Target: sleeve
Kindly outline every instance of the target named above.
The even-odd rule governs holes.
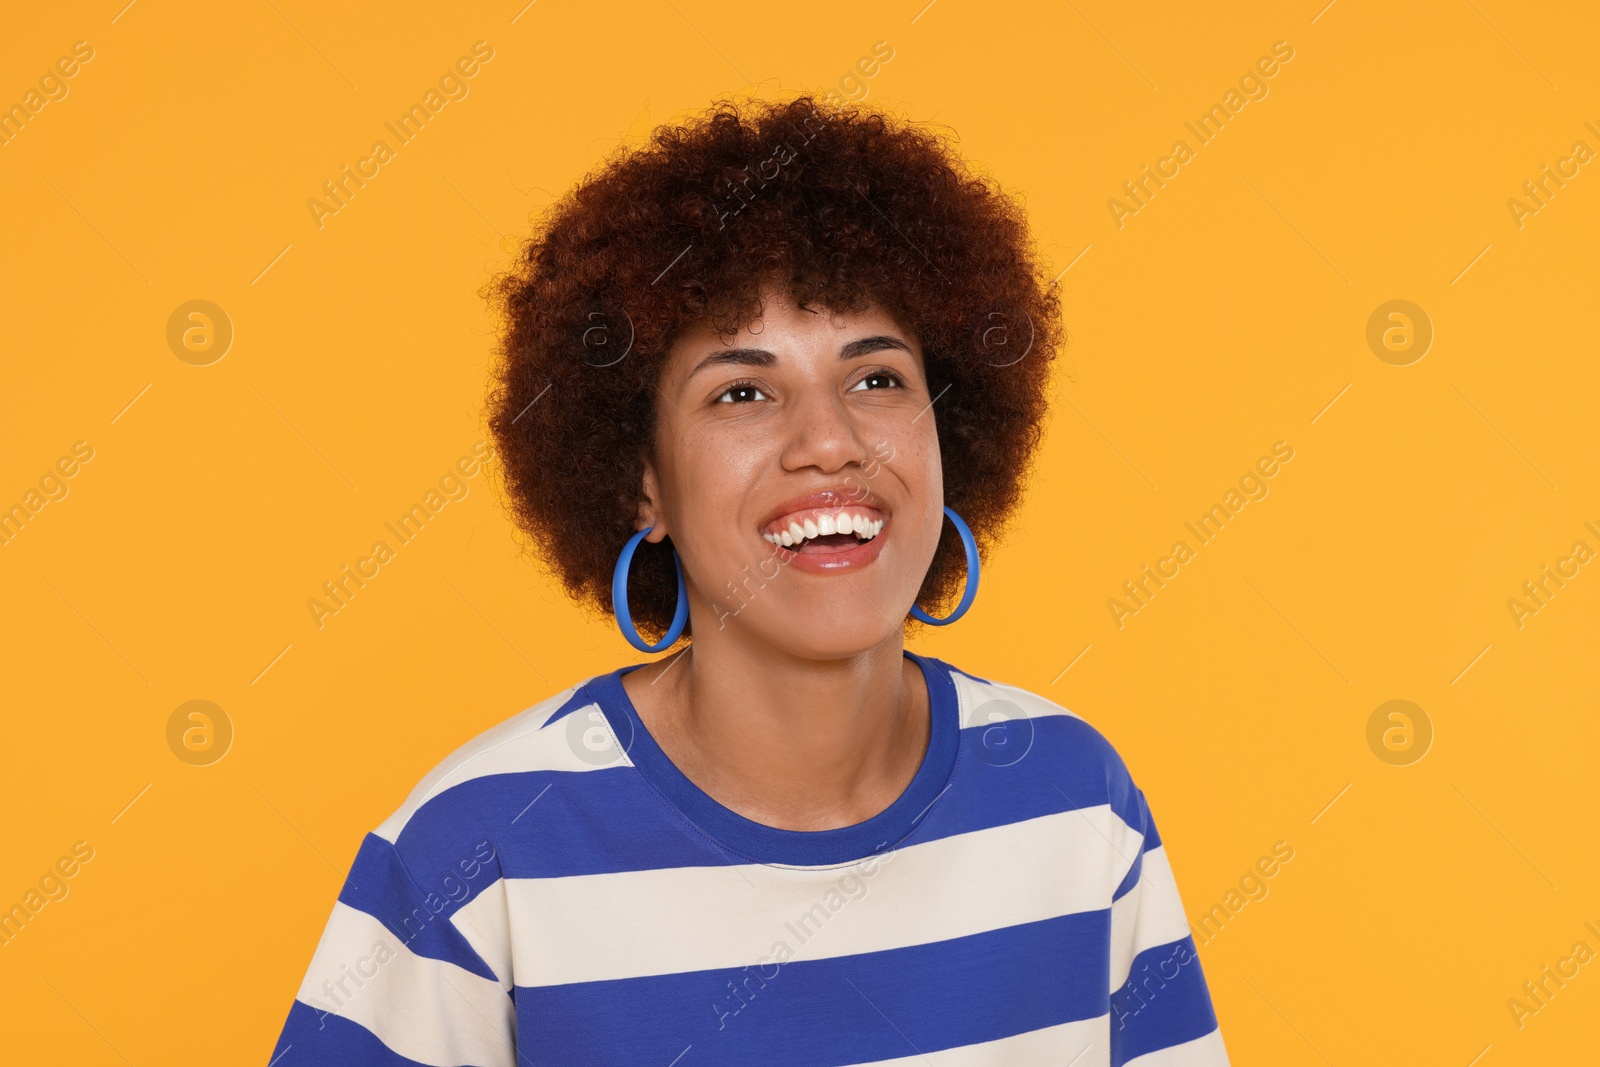
[[[419,1064],[435,1067],[514,1067],[517,1058],[512,984],[490,968],[452,920],[453,888],[463,883],[447,874],[434,891],[425,890],[404,863],[394,843],[370,833],[364,839],[319,942],[270,1061],[270,1067],[398,1067]]]
[[[1111,910],[1110,1011],[1110,1067],[1228,1067],[1229,1063],[1200,962],[1170,864],[1142,790],[1132,787],[1130,828],[1143,836],[1140,850],[1115,893]]]

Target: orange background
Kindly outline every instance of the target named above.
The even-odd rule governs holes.
[[[81,39],[94,54],[0,151],[5,236],[0,507],[20,502],[79,440],[94,453],[0,550],[5,750],[0,907],[19,901],[80,840],[94,853],[0,954],[6,1062],[265,1063],[357,845],[452,748],[558,689],[637,658],[607,620],[582,616],[523,555],[484,472],[319,630],[305,605],[480,441],[493,324],[476,293],[540,210],[615,147],[719,95],[829,89],[954,129],[963,155],[1026,200],[1043,252],[1063,287],[1070,340],[1032,493],[966,620],[911,647],[1054,698],[1107,733],[1150,798],[1194,923],[1282,840],[1294,854],[1201,950],[1225,1037],[1236,1064],[1555,1064],[1591,1058],[1600,1029],[1600,963],[1589,962],[1519,1027],[1506,1002],[1583,942],[1600,953],[1595,771],[1600,566],[1589,561],[1520,626],[1507,601],[1600,528],[1593,320],[1600,164],[1588,161],[1534,214],[1507,206],[1580,140],[1600,150],[1596,16],[1578,3],[1265,4],[816,4],[794,9],[716,2],[422,5],[357,12],[293,0],[238,6],[112,2],[12,12],[0,42],[0,103],[19,101]],[[494,57],[343,209],[317,225],[305,204],[481,40]],[[1107,605],[1280,440],[1295,452],[1248,504],[1120,628]],[[235,734],[222,760],[195,767],[169,749],[168,719],[191,699],[221,707]],[[1435,331],[1423,358],[1395,366],[1367,345],[1368,317],[1395,298],[1417,304]],[[196,298],[220,306],[235,334],[223,358],[196,367],[168,346],[168,319]],[[1185,130],[1281,40],[1294,53],[1208,145]],[[1107,203],[1182,138],[1194,157],[1120,226]],[[1413,748],[1368,747],[1368,719],[1388,700],[1412,701]],[[850,73],[883,40],[894,53],[870,78]]]

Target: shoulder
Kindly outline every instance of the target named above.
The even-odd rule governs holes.
[[[1022,687],[975,675],[951,664],[934,659],[951,680],[958,701],[963,744],[985,762],[1007,759],[1035,759],[1060,770],[1064,780],[1094,784],[1093,792],[1111,798],[1130,800],[1139,793],[1124,759],[1103,732],[1079,714],[1051,698]]]
[[[474,737],[437,763],[412,789],[404,802],[372,832],[393,844],[417,822],[454,821],[470,815],[469,807],[480,804],[511,777],[551,771],[582,771],[595,769],[595,763],[583,760],[572,744],[568,727],[584,719],[585,708],[597,708],[589,688],[597,675],[572,685],[545,698]]]
[[[1082,752],[1121,774],[1127,774],[1127,769],[1120,755],[1107,737],[1095,726],[1078,713],[1042,694],[1008,683],[975,675],[951,664],[935,660],[945,670],[952,682],[959,701],[963,731],[1010,721],[1024,721],[1037,731],[1046,730],[1060,734]]]

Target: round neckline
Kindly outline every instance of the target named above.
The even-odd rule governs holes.
[[[623,750],[643,778],[688,819],[730,851],[765,864],[812,867],[845,864],[894,847],[914,829],[951,777],[958,751],[959,729],[958,698],[946,664],[903,649],[903,655],[916,663],[923,673],[929,696],[930,730],[927,748],[915,775],[897,799],[877,815],[854,825],[818,831],[791,830],[760,823],[731,810],[705,792],[676,766],[646,728],[621,681],[622,676],[646,664],[629,665],[593,679],[587,684]]]

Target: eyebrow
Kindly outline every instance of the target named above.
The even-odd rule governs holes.
[[[724,365],[736,365],[772,367],[778,359],[771,351],[757,348],[735,348],[712,353],[703,359],[690,374],[689,378],[709,367]],[[875,335],[850,342],[842,347],[839,354],[841,361],[855,359],[884,349],[898,349],[911,353],[911,349],[907,343],[899,338],[888,335]]]

